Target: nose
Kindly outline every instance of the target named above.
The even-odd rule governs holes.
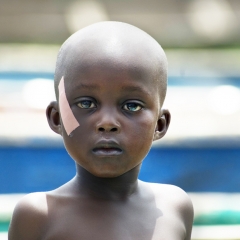
[[[101,133],[107,132],[111,132],[116,133],[120,132],[120,124],[117,120],[117,113],[113,111],[102,111],[99,117],[98,121],[96,125],[96,131],[99,132],[103,132]]]

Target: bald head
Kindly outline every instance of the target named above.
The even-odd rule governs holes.
[[[107,67],[109,71],[113,71],[119,74],[123,71],[129,70],[129,74],[142,75],[146,72],[151,72],[152,80],[157,86],[160,92],[162,105],[166,94],[167,76],[167,62],[165,54],[161,47],[150,35],[136,27],[125,23],[108,21],[110,22],[102,22],[91,25],[80,30],[67,39],[62,46],[59,52],[56,65],[55,78],[55,89],[58,100],[58,86],[60,79],[64,76],[66,81],[77,76],[77,72],[91,70],[93,67],[97,68],[102,66]]]

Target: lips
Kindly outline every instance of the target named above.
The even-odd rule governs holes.
[[[99,141],[96,145],[94,149],[92,151],[95,155],[100,156],[113,156],[120,155],[123,151],[115,141]]]

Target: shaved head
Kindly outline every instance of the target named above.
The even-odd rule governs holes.
[[[92,67],[109,66],[109,71],[115,71],[119,74],[129,68],[129,74],[133,74],[140,77],[146,70],[151,73],[151,77],[159,90],[160,100],[160,104],[162,105],[165,98],[167,85],[167,60],[164,52],[160,45],[150,35],[136,27],[125,23],[108,21],[110,22],[100,22],[84,28],[75,33],[66,40],[62,46],[59,52],[56,65],[55,78],[55,91],[58,100],[58,85],[63,75],[65,80],[77,77],[76,76],[76,71],[83,71],[91,69]]]

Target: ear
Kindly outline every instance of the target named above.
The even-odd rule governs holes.
[[[153,139],[153,141],[160,139],[165,135],[168,129],[170,123],[171,117],[171,115],[169,111],[165,109],[163,109],[162,111],[161,109],[160,118],[158,120],[155,131]]]
[[[46,110],[46,114],[48,122],[49,125],[52,130],[56,133],[61,135],[62,131],[62,129],[61,125],[59,109],[58,104],[55,100],[48,105],[48,106]]]

